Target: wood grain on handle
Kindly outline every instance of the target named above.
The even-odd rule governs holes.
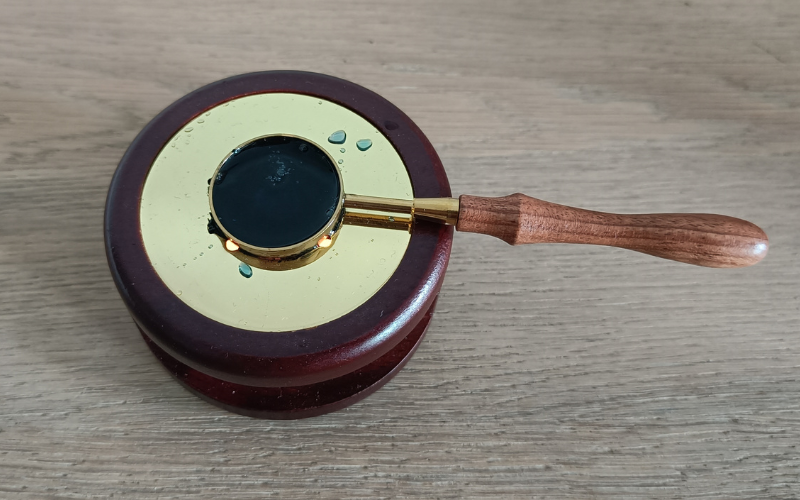
[[[461,195],[457,230],[495,236],[513,245],[533,243],[574,243],[613,246],[632,250],[668,259],[702,266],[723,268],[748,266],[757,263],[766,255],[768,248],[768,237],[758,226],[743,220],[727,216],[708,214],[642,214],[628,215],[597,212],[547,202],[517,193],[506,197],[490,198]]]

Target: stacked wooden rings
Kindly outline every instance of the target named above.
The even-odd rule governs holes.
[[[119,291],[149,348],[178,381],[205,400],[234,412],[255,417],[285,419],[309,417],[340,409],[370,395],[394,376],[412,356],[428,327],[450,254],[453,227],[420,221],[405,231],[377,228],[344,228],[330,251],[300,269],[272,270],[249,265],[247,253],[233,252],[220,235],[210,231],[208,195],[214,173],[235,148],[267,136],[299,137],[319,146],[337,163],[345,188],[365,195],[434,198],[450,196],[449,182],[436,152],[418,127],[394,105],[367,89],[341,79],[304,72],[276,71],[241,75],[210,84],[176,101],[151,121],[135,139],[120,162],[109,189],[105,215],[105,241],[109,266]],[[266,175],[262,181],[269,190],[292,179],[290,166],[279,177]]]

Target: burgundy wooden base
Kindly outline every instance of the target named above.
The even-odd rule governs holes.
[[[435,308],[435,301],[409,335],[390,351],[371,363],[349,374],[326,381],[308,385],[291,387],[255,387],[232,383],[212,377],[189,367],[169,355],[155,343],[140,329],[142,336],[153,353],[173,376],[188,390],[210,403],[232,412],[252,417],[274,419],[298,419],[312,417],[335,411],[356,403],[375,392],[394,377],[411,358],[423,339]]]
[[[324,98],[357,112],[385,135],[406,164],[415,196],[425,198],[450,197],[451,192],[443,166],[427,138],[403,112],[377,94],[352,83],[328,76],[301,72],[279,71],[241,75],[216,82],[189,94],[167,108],[144,128],[122,159],[110,186],[105,215],[106,250],[111,273],[122,297],[152,351],[181,383],[203,398],[227,410],[255,417],[285,419],[309,417],[337,410],[362,399],[381,387],[407,362],[421,340],[429,322],[449,259],[453,227],[422,221],[414,224],[408,246],[396,271],[381,289],[355,310],[322,325],[294,331],[264,332],[245,330],[215,321],[181,301],[161,280],[149,261],[139,229],[141,194],[147,175],[161,148],[194,117],[232,99],[258,93],[287,92]]]

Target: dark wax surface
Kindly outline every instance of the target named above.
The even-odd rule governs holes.
[[[253,141],[234,153],[225,161],[216,178],[212,179],[213,203],[218,220],[231,235],[243,242],[262,248],[279,248],[299,243],[313,236],[325,226],[335,211],[341,189],[335,166],[327,155],[316,146],[302,139],[290,137],[274,136]]]

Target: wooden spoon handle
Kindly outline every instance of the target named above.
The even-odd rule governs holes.
[[[766,255],[768,248],[768,237],[758,226],[743,220],[726,216],[709,214],[646,214],[624,215],[591,211],[547,202],[517,193],[506,197],[488,198],[465,195],[460,196],[459,218],[456,226],[459,231],[480,233],[495,236],[513,245],[533,243],[577,243],[620,247],[672,260],[709,267],[742,267],[756,264]]]

